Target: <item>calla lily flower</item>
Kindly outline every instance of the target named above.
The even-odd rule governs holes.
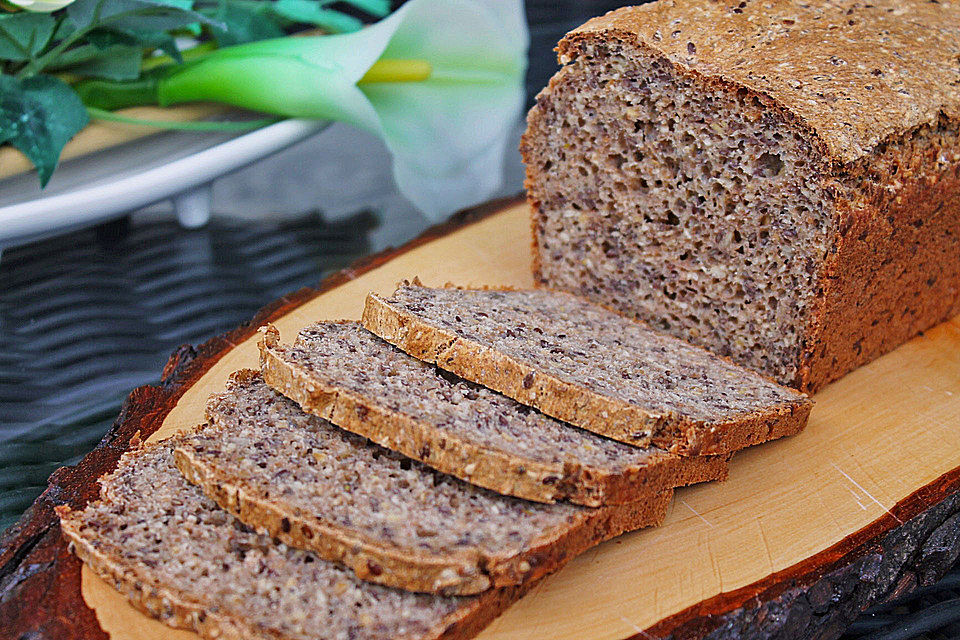
[[[194,101],[213,101],[288,117],[329,119],[349,123],[382,137],[392,154],[394,174],[401,191],[425,213],[435,218],[489,198],[500,185],[502,164],[509,135],[516,123],[524,100],[523,82],[528,38],[521,0],[412,0],[385,19],[356,33],[265,40],[216,50],[198,61],[175,67],[156,82],[154,99],[162,105]]]
[[[43,12],[47,13],[56,11],[65,7],[76,0],[6,0],[11,4],[19,7],[27,11],[34,12]]]

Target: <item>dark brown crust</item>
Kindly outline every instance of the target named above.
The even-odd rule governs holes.
[[[367,329],[411,355],[502,393],[553,417],[616,440],[639,446],[655,445],[681,455],[697,456],[729,453],[752,445],[799,432],[805,426],[812,404],[807,398],[798,397],[797,402],[780,405],[765,413],[750,413],[724,423],[706,423],[670,415],[655,415],[634,404],[598,394],[580,386],[548,375],[493,348],[462,337],[422,320],[412,313],[396,308],[380,296],[371,293],[367,298],[362,321]],[[643,425],[642,434],[637,425]]]
[[[827,550],[735,592],[710,599],[670,617],[650,632],[653,637],[699,638],[712,633],[716,639],[741,637],[810,639],[807,621],[822,621],[823,637],[836,637],[847,621],[871,604],[911,592],[918,584],[930,584],[946,572],[960,551],[960,469],[952,470],[898,503],[886,514]],[[48,489],[0,541],[0,640],[34,638],[108,640],[91,609],[84,602],[80,589],[80,561],[68,550],[52,507],[64,503],[77,510],[98,495],[97,477],[112,470],[138,430],[145,438],[155,431],[183,393],[235,344],[249,338],[260,325],[274,320],[311,299],[399,255],[516,202],[502,203],[464,215],[431,231],[405,247],[371,257],[324,281],[317,289],[304,289],[265,308],[248,324],[198,347],[181,347],[169,358],[160,387],[140,387],[129,396],[115,425],[96,448],[74,467],[61,468],[51,476]],[[491,620],[485,616],[461,621],[448,630],[451,638],[470,638]],[[509,589],[495,592],[501,600],[489,603],[491,617],[523,594]],[[768,628],[759,620],[771,620]]]
[[[838,231],[821,279],[821,309],[813,327],[808,328],[807,346],[796,387],[811,392],[890,351],[920,333],[960,313],[960,190],[960,163],[954,162],[935,175],[909,179],[910,167],[897,167],[899,175],[856,175],[863,170],[853,166],[845,179],[860,184],[857,203],[839,199],[836,214]],[[929,148],[926,161],[946,155],[945,149]],[[890,193],[878,186],[900,181],[901,187]]]
[[[705,3],[700,0],[675,0],[619,9],[592,19],[569,34],[559,48],[563,54],[565,42],[590,34],[624,33],[632,41],[654,49],[675,67],[700,73],[708,79],[742,86],[773,101],[792,114],[810,139],[840,165],[870,156],[884,141],[936,122],[943,114],[955,120],[960,112],[960,70],[957,66],[960,6],[925,0],[880,0],[857,4],[820,1],[799,3],[792,0],[768,0],[762,3],[721,0]]]
[[[174,451],[176,465],[189,481],[201,487],[204,493],[245,524],[260,529],[294,547],[312,550],[322,557],[345,564],[361,579],[413,591],[460,595],[477,594],[491,587],[504,587],[539,578],[558,569],[571,559],[594,545],[622,533],[662,523],[672,495],[672,489],[632,504],[582,510],[578,519],[567,526],[535,541],[527,551],[518,555],[488,555],[479,550],[440,555],[393,545],[359,535],[351,530],[297,515],[296,510],[279,499],[264,499],[226,471],[197,459],[189,447],[182,445]]]
[[[571,464],[552,465],[484,448],[396,412],[386,410],[339,387],[327,385],[289,362],[277,350],[280,335],[273,326],[261,328],[264,338],[260,341],[261,369],[264,380],[277,391],[297,402],[303,410],[328,420],[346,430],[367,438],[385,447],[422,462],[440,471],[502,494],[542,502],[568,501],[592,507],[629,503],[647,499],[659,492],[681,485],[726,478],[728,456],[709,456],[686,461],[667,454],[649,466],[629,473],[614,475],[600,469]]]
[[[241,618],[223,614],[168,588],[150,572],[128,564],[91,544],[79,531],[80,523],[71,517],[70,507],[60,506],[55,509],[60,517],[61,528],[75,554],[99,576],[127,598],[134,607],[172,627],[193,630],[204,638],[223,640],[263,640],[267,638],[285,640],[288,636],[248,624]],[[487,624],[535,583],[531,583],[502,590],[492,590],[452,613],[426,635],[413,637],[402,637],[397,640],[464,640]]]

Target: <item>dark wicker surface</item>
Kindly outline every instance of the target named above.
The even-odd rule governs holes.
[[[59,466],[73,463],[93,448],[117,416],[121,402],[134,387],[158,382],[160,371],[173,349],[184,343],[197,344],[249,320],[256,310],[286,293],[319,282],[325,274],[343,267],[370,251],[366,235],[376,221],[370,213],[362,213],[335,224],[326,224],[315,214],[280,224],[241,223],[215,219],[206,229],[185,232],[172,221],[128,226],[122,221],[5,251],[0,264],[0,530],[5,529],[41,492],[50,473]]]

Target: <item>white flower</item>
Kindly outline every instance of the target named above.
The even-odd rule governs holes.
[[[59,10],[71,4],[74,0],[6,0],[10,3],[30,12],[43,12],[47,13]]]
[[[524,98],[523,82],[528,38],[521,0],[411,0],[385,20],[358,32],[340,35],[267,40],[225,48],[162,79],[159,86],[159,104],[211,100],[292,117],[313,117],[347,122],[382,136],[393,156],[394,174],[401,191],[429,216],[437,218],[491,197],[499,187],[506,146],[517,123]],[[415,68],[425,67],[429,72],[419,79],[362,81],[373,65],[391,61]]]

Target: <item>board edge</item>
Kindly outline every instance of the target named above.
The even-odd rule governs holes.
[[[642,632],[630,636],[625,640],[649,640],[653,638],[676,640],[701,639],[724,640],[742,637],[748,627],[751,639],[784,638],[837,638],[866,608],[902,597],[918,587],[933,584],[947,572],[960,556],[960,471],[959,467],[942,475],[897,503],[881,517],[824,550],[782,570],[741,588],[714,596],[665,618]]]

